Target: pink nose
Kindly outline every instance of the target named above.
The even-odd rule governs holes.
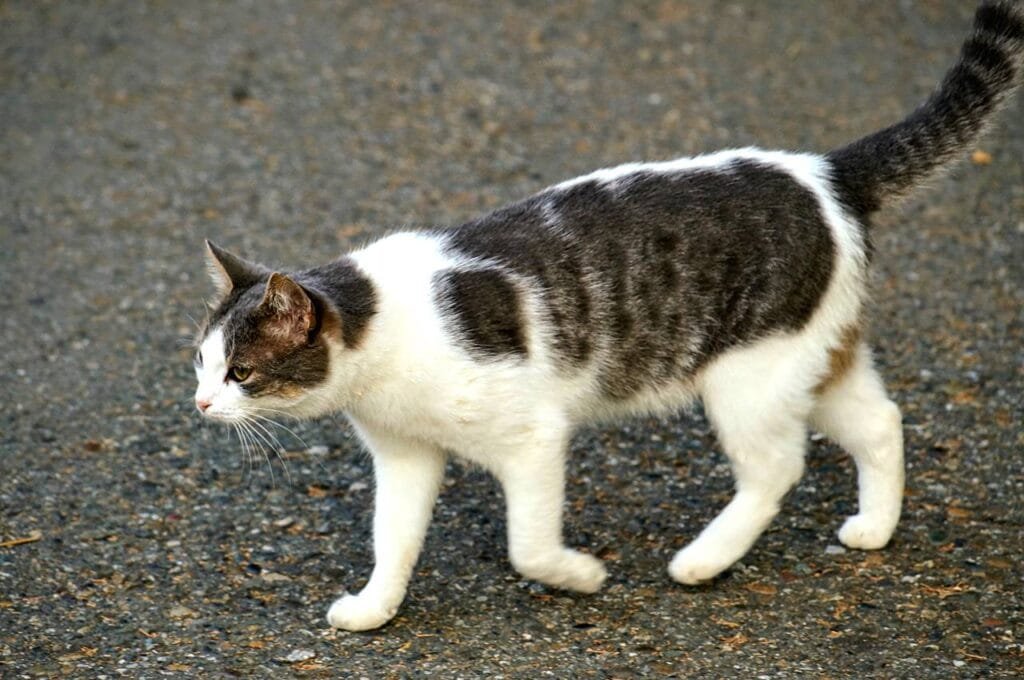
[[[205,412],[210,406],[211,402],[200,398],[196,398],[196,406],[201,412]]]

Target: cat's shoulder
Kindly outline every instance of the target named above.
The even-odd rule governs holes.
[[[443,235],[433,231],[403,231],[389,234],[350,254],[359,267],[372,277],[391,279],[397,276],[403,278],[415,278],[449,268],[454,264],[452,255],[447,251]]]

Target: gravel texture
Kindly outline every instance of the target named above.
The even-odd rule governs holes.
[[[969,23],[972,3],[959,1],[682,2],[450,3],[427,2],[53,2],[9,0],[0,4],[0,573],[0,676],[5,677],[537,677],[1019,677],[1024,664],[1024,471],[1024,98],[1011,104],[973,159],[879,222],[873,335],[881,368],[905,415],[909,469],[906,514],[891,546],[871,554],[840,549],[834,531],[855,506],[855,477],[848,458],[823,440],[812,443],[808,473],[773,526],[741,564],[707,587],[685,588],[668,581],[666,562],[730,497],[730,476],[701,412],[583,431],[573,442],[567,537],[607,560],[612,576],[597,596],[566,595],[517,578],[506,560],[501,494],[485,474],[453,464],[408,599],[391,625],[368,634],[334,633],[325,624],[326,607],[344,588],[359,588],[369,571],[372,485],[368,464],[341,417],[297,426],[281,462],[245,461],[227,429],[201,423],[191,403],[193,378],[185,339],[211,290],[202,268],[203,237],[281,267],[322,261],[391,228],[454,222],[596,167],[750,144],[822,151],[895,120],[925,96],[951,62]]]

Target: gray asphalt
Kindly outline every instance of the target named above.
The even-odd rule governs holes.
[[[414,677],[1014,677],[1023,668],[1024,438],[1024,101],[1013,102],[972,159],[878,223],[873,336],[879,364],[905,414],[909,469],[906,515],[891,546],[872,554],[838,549],[834,531],[855,506],[855,476],[847,457],[823,440],[812,444],[808,473],[773,526],[741,564],[707,587],[685,588],[668,581],[666,562],[729,498],[731,479],[700,411],[581,432],[572,445],[568,540],[605,558],[612,576],[597,596],[568,595],[518,579],[506,559],[501,497],[494,483],[479,472],[453,465],[407,601],[391,625],[368,634],[333,633],[325,625],[326,605],[345,588],[357,588],[369,572],[372,483],[368,464],[341,418],[305,424],[283,435],[285,464],[247,463],[228,430],[200,423],[191,403],[193,378],[185,340],[211,291],[202,268],[203,237],[282,268],[323,261],[391,229],[455,222],[595,167],[746,145],[822,151],[897,119],[929,92],[953,59],[970,19],[971,3],[953,0],[922,2],[585,2],[475,5],[402,2],[139,2],[67,3],[8,0],[0,12],[0,677]]]

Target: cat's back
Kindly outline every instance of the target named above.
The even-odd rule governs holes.
[[[716,353],[774,332],[797,330],[809,321],[831,281],[838,240],[851,241],[837,232],[851,230],[830,198],[825,162],[818,156],[744,149],[660,163],[635,163],[601,170],[561,183],[438,235],[448,253],[458,260],[489,263],[493,278],[526,282],[541,311],[535,318],[563,374],[592,373],[606,399],[630,400],[647,391],[664,388],[689,378]],[[508,285],[466,287],[482,294],[500,292],[488,309],[467,320],[476,327],[512,330],[521,317]],[[514,354],[516,333],[503,332],[477,342],[478,353]]]

